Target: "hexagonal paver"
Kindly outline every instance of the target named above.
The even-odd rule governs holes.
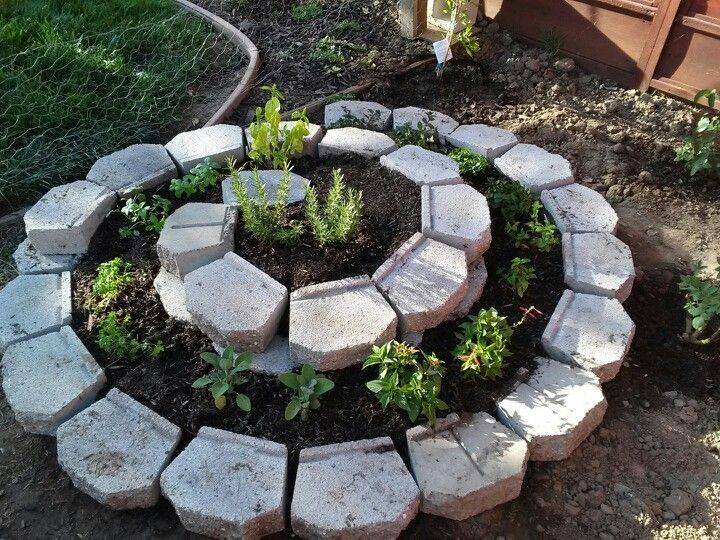
[[[444,186],[423,186],[421,190],[422,224],[422,233],[426,236],[465,251],[468,261],[474,261],[484,253],[490,246],[492,238],[491,229],[490,211],[486,198],[471,186],[464,184]]]
[[[577,292],[617,298],[620,302],[624,302],[631,292],[635,276],[635,271],[632,254],[629,247],[610,233],[591,233],[575,234],[565,233],[562,237],[565,282],[573,291]]]
[[[457,520],[463,520],[516,498],[520,494],[529,453],[527,443],[488,414],[480,412],[461,422],[457,415],[453,414],[438,422],[434,429],[427,426],[417,426],[407,431],[408,450],[413,474],[417,481],[422,495],[421,511]]]
[[[18,249],[12,254],[19,274],[41,274],[60,273],[66,271],[72,271],[75,267],[79,259],[79,255],[44,255],[37,252],[30,242],[27,238],[18,245]]]
[[[288,454],[284,445],[261,439],[202,426],[197,435],[163,472],[160,481],[163,495],[172,503],[182,524],[187,530],[215,538],[260,538],[283,530],[285,526],[284,512]]]
[[[420,498],[418,487],[396,451],[390,437],[371,439],[304,449],[300,452],[299,463],[291,507],[291,520],[293,532],[303,538],[337,538],[348,539],[375,538],[392,539],[397,537],[417,514]]]
[[[458,184],[462,183],[458,164],[452,159],[445,155],[427,150],[415,145],[407,145],[379,159],[383,167],[399,172],[418,185],[435,185]]]
[[[53,188],[44,195],[24,216],[25,225],[28,238],[38,254],[81,254],[86,252],[92,236],[115,204],[117,197],[115,193],[107,188],[87,181],[78,181]]]
[[[176,135],[166,144],[165,148],[177,165],[181,175],[185,175],[196,165],[208,158],[217,165],[222,166],[228,157],[232,156],[238,161],[243,162],[245,155],[245,148],[243,128],[238,126],[225,124],[216,124]]]
[[[168,153],[162,145],[154,144],[135,144],[106,156],[97,160],[88,173],[86,179],[117,192],[122,196],[129,196],[136,192],[141,191],[161,185],[177,177],[178,170]]]
[[[379,267],[372,279],[399,315],[399,330],[403,333],[419,332],[437,325],[451,315],[468,292],[468,268],[466,254],[462,251],[417,233],[410,239]]]
[[[284,171],[274,170],[259,170],[258,173],[260,178],[261,184],[265,186],[266,194],[269,201],[274,201],[276,196],[278,187],[284,175]],[[288,203],[294,203],[304,200],[306,195],[306,187],[309,182],[307,179],[294,173],[290,173],[291,177],[288,198]],[[235,193],[232,187],[233,178],[229,177],[222,182],[222,189],[223,203],[232,206],[237,206],[237,201]],[[250,197],[257,200],[257,195],[252,171],[239,171],[239,180],[244,183]]]
[[[577,293],[566,290],[558,304],[542,336],[542,344],[549,356],[556,360],[581,367],[595,373],[602,383],[608,381],[616,376],[629,349],[635,332],[635,325],[618,300],[599,296]]]
[[[494,161],[494,165],[499,171],[512,180],[518,182],[531,192],[538,194],[544,191],[574,183],[574,178],[570,164],[567,159],[557,154],[552,154],[537,146],[529,144],[518,144]]]
[[[254,372],[276,375],[288,372],[298,367],[291,357],[289,343],[289,338],[277,335],[272,340],[265,350],[253,353],[252,362],[249,369]],[[225,346],[215,343],[213,345],[218,354],[222,354]]]
[[[327,128],[333,128],[338,123],[347,120],[363,123],[361,127],[372,130],[379,131],[387,131],[390,129],[392,120],[392,111],[386,107],[378,103],[369,101],[363,101],[341,100],[325,106],[324,117],[324,123]]]
[[[483,258],[481,257],[469,265],[468,272],[468,289],[466,294],[447,320],[454,320],[463,318],[469,315],[474,305],[479,301],[482,296],[488,276],[488,272]]]
[[[602,421],[607,405],[598,379],[590,372],[545,358],[536,358],[537,368],[527,382],[521,384],[512,392],[498,403],[498,412],[500,420],[528,442],[531,461],[552,461],[566,459]]]
[[[303,138],[303,151],[293,155],[290,157],[297,158],[303,156],[318,157],[318,145],[323,136],[323,131],[320,125],[309,123],[308,127],[309,134]],[[281,121],[279,125],[281,132],[290,130],[297,121],[291,121]],[[252,149],[252,142],[253,140],[248,128],[246,128],[245,133],[248,149]],[[283,140],[282,133],[280,139]]]
[[[237,208],[222,204],[202,203],[188,203],[178,209],[168,217],[162,230],[157,245],[157,251],[161,264],[168,272],[181,277],[223,256],[234,249],[234,238],[237,215]]]
[[[11,344],[20,342],[52,332],[58,332],[61,326],[70,324],[72,317],[71,288],[71,277],[68,271],[60,274],[20,275],[8,283],[0,292],[0,355]]]
[[[449,116],[443,113],[426,109],[415,107],[406,107],[393,110],[393,130],[399,130],[408,125],[413,129],[417,129],[418,125],[428,123],[436,130],[441,143],[445,143],[445,137],[456,129],[460,124]]]
[[[469,125],[461,125],[456,129],[446,136],[446,142],[454,147],[465,148],[486,157],[491,162],[502,155],[513,147],[518,144],[518,140],[514,133],[500,128],[479,124],[473,124]]]
[[[370,354],[373,346],[392,340],[395,336],[397,324],[397,315],[376,288],[367,275],[304,287],[293,292],[290,297],[290,327],[289,334],[291,357],[296,364],[310,363],[317,369],[325,371],[343,368],[362,361]]]
[[[354,127],[348,127],[328,130],[318,146],[319,157],[324,157],[355,154],[368,159],[377,157],[391,153],[397,148],[393,140],[386,134]]]
[[[578,184],[570,184],[570,185],[542,192],[541,200],[547,210],[553,218],[556,225],[561,233],[607,232],[614,234],[618,223],[618,216],[610,204],[606,201],[602,195],[591,189]]]
[[[105,374],[70,327],[64,325],[59,331],[10,345],[2,359],[4,393],[16,419],[26,431],[39,434],[54,435],[59,425],[94,401],[97,394],[106,382]]]
[[[264,351],[277,332],[278,324],[288,305],[288,293],[287,288],[236,254],[231,252],[223,257],[188,274],[185,278],[187,297],[187,308],[191,315],[194,323],[215,342],[222,346],[233,346],[236,352],[247,350],[258,352]]]
[[[154,505],[159,499],[159,479],[161,473],[170,461],[181,435],[180,429],[148,408],[116,389],[112,389],[104,399],[100,400],[61,425],[57,431],[57,455],[59,464],[69,476],[76,487],[99,502],[116,510],[147,508]]]
[[[161,267],[160,270],[153,283],[155,289],[166,312],[170,317],[187,322],[191,322],[191,314],[187,311],[186,290],[183,279],[170,273],[166,269]]]

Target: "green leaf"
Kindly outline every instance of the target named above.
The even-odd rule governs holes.
[[[226,396],[222,395],[214,399],[214,402],[215,406],[218,410],[222,410],[226,407],[227,401]]]
[[[384,388],[384,384],[379,380],[373,380],[366,383],[366,387],[373,393],[377,393],[381,392]]]
[[[211,390],[212,396],[216,399],[223,395],[230,389],[230,385],[224,381],[217,381],[211,386]]]
[[[299,388],[300,384],[298,380],[298,376],[295,373],[290,372],[286,373],[278,374],[278,378],[282,384],[296,391]]]
[[[285,420],[292,420],[300,412],[301,408],[301,404],[298,399],[293,398],[288,404],[285,410]]]
[[[307,382],[316,377],[316,372],[314,368],[309,364],[304,364],[302,367],[301,372],[303,379],[304,377],[304,382]]]
[[[214,367],[218,367],[218,363],[220,358],[216,353],[210,352],[201,352],[200,356],[202,360]]]
[[[251,410],[251,404],[250,400],[248,396],[244,394],[237,394],[235,400],[237,405],[242,411],[247,412]]]
[[[334,388],[334,382],[326,378],[320,378],[317,380],[317,384],[314,390],[315,395],[319,396],[325,393]]]
[[[214,381],[208,376],[204,376],[199,378],[192,384],[193,389],[194,388],[202,388],[207,386],[209,385]]]

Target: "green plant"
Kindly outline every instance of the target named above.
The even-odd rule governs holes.
[[[486,157],[465,148],[455,148],[448,153],[448,156],[454,160],[459,165],[461,177],[479,177],[484,174],[488,166],[488,161]]]
[[[101,350],[117,358],[130,360],[134,360],[142,353],[146,353],[153,359],[160,357],[165,352],[165,344],[161,341],[152,343],[138,340],[127,327],[131,321],[129,315],[121,319],[118,311],[110,311],[98,324],[98,335],[95,342]]]
[[[263,107],[257,107],[255,115],[255,119],[250,125],[248,129],[252,143],[248,156],[252,160],[261,165],[267,165],[274,169],[284,168],[293,156],[303,152],[303,140],[309,133],[309,124],[305,110],[292,112],[292,119],[296,121],[288,127],[281,127],[281,101],[283,97],[275,85],[261,87],[271,95]]]
[[[505,317],[501,317],[495,309],[481,309],[477,316],[472,316],[465,322],[460,325],[461,332],[455,333],[460,341],[453,350],[453,354],[461,363],[461,372],[467,376],[484,380],[486,379],[493,380],[500,376],[504,367],[504,360],[512,354],[508,348],[508,343],[513,333],[513,327],[508,324]]]
[[[357,100],[357,96],[352,93],[344,93],[340,93],[332,94],[326,98],[326,104],[334,103],[340,101],[348,101]]]
[[[204,352],[200,354],[201,359],[212,367],[210,373],[199,378],[191,384],[193,388],[209,388],[216,408],[222,411],[227,405],[227,399],[234,394],[236,404],[240,410],[247,412],[251,410],[251,403],[249,398],[246,394],[237,392],[237,388],[246,383],[249,379],[245,376],[244,372],[248,371],[252,362],[252,353],[246,352],[237,355],[232,347],[226,347],[220,356],[213,352]]]
[[[541,48],[552,58],[557,57],[563,46],[564,42],[564,35],[555,28],[551,28],[549,29],[545,29],[541,32],[540,43]]]
[[[228,159],[228,167],[232,179],[231,185],[239,205],[244,226],[254,237],[263,242],[270,243],[294,244],[303,232],[302,224],[295,221],[285,222],[285,212],[288,204],[291,181],[290,169],[286,164],[273,201],[269,200],[265,186],[262,182],[257,170],[252,171],[252,179],[255,190],[255,196],[251,197],[245,183],[240,177],[239,172],[232,161]]]
[[[695,344],[706,345],[720,340],[720,264],[715,270],[714,275],[705,275],[705,266],[700,263],[695,263],[692,268],[692,274],[683,276],[680,281],[679,288],[686,294],[686,328],[682,337],[685,341]]]
[[[118,232],[122,238],[129,238],[135,236],[139,236],[141,230],[148,233],[157,234],[161,232],[168,214],[172,203],[167,199],[159,195],[153,195],[149,203],[145,195],[141,193],[127,200],[121,210],[121,213],[125,215],[130,223],[130,225],[121,227]]]
[[[314,61],[320,62],[326,66],[326,71],[330,73],[340,73],[340,65],[345,64],[354,53],[366,53],[367,47],[362,44],[357,44],[347,40],[338,39],[327,35],[322,38],[314,42],[311,48],[309,58]]]
[[[301,22],[311,20],[319,17],[323,13],[322,6],[317,2],[306,2],[308,3],[294,4],[291,8],[291,17],[296,21]]]
[[[489,182],[486,195],[490,208],[499,209],[504,218],[507,222],[515,222],[526,219],[526,217],[531,215],[536,200],[532,194],[519,183],[502,178],[503,179],[494,179]]]
[[[467,55],[472,58],[482,48],[480,43],[474,32],[471,22],[467,13],[467,7],[470,1],[475,0],[446,0],[446,4],[443,10],[445,14],[450,15],[451,21],[451,25],[446,35],[447,42],[451,44],[460,43]],[[462,27],[460,31],[456,31],[455,27],[458,22]]]
[[[93,282],[92,287],[93,294],[103,302],[106,303],[116,298],[124,287],[130,284],[134,281],[135,277],[131,270],[132,266],[131,263],[123,261],[119,256],[109,261],[100,264]]]
[[[324,208],[321,208],[315,189],[308,183],[306,190],[305,215],[314,236],[320,245],[345,243],[356,233],[359,223],[362,206],[362,192],[345,186],[343,174],[340,169],[332,169],[333,182],[325,201]]]
[[[300,414],[302,420],[306,420],[309,411],[319,409],[321,405],[319,397],[334,388],[334,382],[321,375],[318,375],[313,367],[308,364],[304,364],[299,374],[291,372],[283,373],[278,376],[280,382],[295,392],[295,394],[288,404],[285,410],[285,420],[291,420]]]
[[[379,347],[375,345],[371,354],[363,364],[363,369],[375,366],[378,370],[378,378],[366,383],[367,388],[375,394],[384,411],[389,404],[406,411],[411,421],[415,422],[420,414],[424,415],[432,426],[436,423],[437,411],[449,409],[447,404],[439,398],[443,373],[443,363],[433,354],[428,355],[406,344],[395,341],[391,341]]]
[[[345,33],[356,30],[360,30],[360,25],[357,21],[346,19],[344,19],[337,22],[334,27],[336,32],[341,33]]]
[[[684,163],[691,176],[693,176],[699,172],[704,172],[712,176],[720,177],[720,116],[703,113],[696,120],[693,126],[693,133],[676,151],[676,161]],[[698,103],[704,98],[710,107],[714,107],[717,99],[718,91],[705,89],[697,93],[694,100]]]
[[[182,179],[173,179],[170,184],[170,190],[176,198],[190,197],[197,194],[201,194],[205,192],[210,188],[216,186],[220,176],[216,165],[207,157],[203,162],[196,165]]]
[[[527,222],[523,223],[519,222],[507,222],[505,228],[506,232],[514,242],[516,247],[521,247],[526,249],[533,248],[541,252],[548,252],[559,242],[559,238],[556,225],[545,216],[541,222],[539,215],[542,205],[538,201],[534,201],[532,206],[530,218]]]
[[[439,138],[438,133],[432,122],[434,118],[433,113],[428,113],[426,117],[419,121],[414,128],[411,124],[407,124],[399,128],[394,130],[389,134],[399,148],[406,145],[413,145],[432,150],[437,150],[439,147]]]
[[[521,299],[529,286],[531,281],[535,279],[536,275],[530,259],[515,257],[511,262],[510,266],[506,273],[505,280],[513,289]]]

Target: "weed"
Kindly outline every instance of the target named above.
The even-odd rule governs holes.
[[[326,198],[324,208],[320,205],[314,188],[308,183],[306,191],[305,215],[314,236],[320,245],[335,244],[344,244],[356,233],[359,223],[362,206],[362,192],[346,187],[344,183],[344,178],[340,169],[333,169],[333,184]]]
[[[314,61],[320,62],[326,66],[326,70],[330,73],[340,73],[340,65],[345,64],[354,53],[366,53],[367,47],[362,44],[357,44],[347,40],[341,40],[327,35],[313,43],[310,53],[309,58]]]
[[[507,222],[515,222],[526,219],[526,217],[531,215],[536,201],[532,194],[520,184],[503,178],[504,179],[495,179],[489,182],[486,192],[486,197],[491,208],[499,209],[504,218]]]
[[[541,48],[547,53],[550,58],[556,58],[562,49],[564,42],[564,35],[555,28],[548,29],[544,29],[541,34],[540,43]]]
[[[504,360],[512,354],[508,348],[508,343],[513,333],[513,328],[507,322],[505,317],[500,317],[495,308],[481,310],[477,316],[472,316],[465,322],[460,325],[460,331],[455,335],[461,340],[453,350],[453,354],[461,363],[461,372],[467,376],[484,380],[493,380],[500,376],[504,367]]]
[[[360,25],[357,21],[347,19],[343,19],[336,23],[334,28],[337,33],[347,33],[351,31],[360,30]]]
[[[693,126],[693,133],[676,151],[675,161],[683,162],[691,176],[703,171],[711,176],[720,177],[720,116],[703,113],[698,117]],[[710,107],[714,107],[718,94],[718,90],[701,90],[695,97],[695,102],[699,102],[704,98]]]
[[[212,367],[210,373],[197,379],[192,385],[193,388],[204,388],[209,387],[215,406],[219,410],[223,410],[227,405],[227,398],[234,394],[237,407],[245,412],[251,411],[251,403],[249,398],[246,394],[237,392],[237,388],[249,380],[244,374],[250,367],[252,360],[252,353],[248,352],[237,355],[232,347],[226,347],[220,356],[213,352],[204,352],[200,354],[201,359]]]
[[[131,271],[132,266],[131,263],[123,261],[119,256],[107,262],[101,263],[98,267],[97,273],[92,286],[92,290],[94,295],[101,300],[101,303],[106,304],[117,297],[123,288],[133,282],[135,277]]]
[[[357,96],[352,93],[337,93],[333,94],[326,98],[326,104],[334,103],[340,101],[348,101],[357,100]]]
[[[101,350],[119,359],[134,360],[142,353],[147,353],[153,360],[159,357],[165,352],[165,344],[161,341],[153,343],[138,340],[127,327],[131,321],[128,315],[121,320],[118,311],[110,311],[98,324],[98,335],[95,342]]]
[[[286,407],[284,416],[286,420],[291,420],[299,414],[301,415],[301,420],[306,420],[309,411],[319,409],[321,405],[319,397],[334,388],[334,382],[321,375],[318,375],[313,367],[308,364],[303,364],[300,374],[289,372],[278,375],[278,378],[282,384],[295,391],[295,394]]]
[[[311,20],[320,17],[323,11],[322,6],[317,2],[307,2],[309,3],[295,4],[291,8],[291,16],[295,21],[302,22]]]
[[[454,160],[459,166],[461,176],[466,177],[478,178],[483,176],[488,166],[488,161],[486,157],[465,148],[455,148],[448,153],[448,156]]]
[[[525,258],[515,257],[511,262],[510,266],[506,273],[505,278],[506,281],[516,293],[521,299],[529,286],[531,281],[536,278],[535,270],[530,260]]]
[[[155,234],[159,234],[164,226],[168,214],[171,206],[171,202],[160,195],[153,195],[149,203],[145,195],[141,193],[127,200],[121,211],[128,219],[131,225],[120,227],[119,232],[120,236],[124,238],[129,238],[135,236],[139,236],[141,230],[148,233]]]
[[[220,176],[217,165],[207,158],[203,162],[196,165],[181,179],[173,179],[170,184],[170,190],[176,198],[185,198],[204,193],[209,189],[216,186]]]
[[[419,121],[414,128],[411,124],[407,124],[399,128],[394,130],[389,134],[399,148],[406,145],[413,145],[432,150],[438,150],[440,145],[438,132],[432,123],[434,117],[433,113],[428,113],[426,117]]]
[[[509,237],[514,241],[515,247],[520,247],[526,249],[533,248],[541,252],[549,252],[559,241],[559,237],[557,227],[545,216],[541,222],[539,215],[542,206],[540,202],[535,201],[532,206],[530,218],[527,222],[511,221],[506,223],[505,230]]]
[[[706,345],[720,340],[720,265],[715,270],[714,275],[705,275],[706,268],[700,263],[694,263],[692,270],[692,274],[683,276],[680,281],[679,288],[686,294],[686,328],[682,337],[685,341],[695,344]]]

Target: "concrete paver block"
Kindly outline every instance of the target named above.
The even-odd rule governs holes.
[[[353,154],[369,159],[388,154],[396,150],[395,142],[387,135],[379,132],[352,127],[329,129],[318,145],[319,158]]]
[[[178,171],[173,161],[163,146],[158,144],[136,144],[98,159],[87,174],[87,180],[119,193],[120,197],[127,197],[137,192],[159,186],[177,177]]]
[[[495,167],[503,174],[512,180],[519,183],[531,192],[538,194],[544,191],[574,183],[574,178],[569,161],[560,155],[550,153],[540,147],[529,144],[518,144],[494,161]]]
[[[217,124],[181,133],[172,138],[165,146],[165,148],[177,165],[181,175],[185,175],[194,167],[209,158],[212,162],[219,166],[223,165],[228,157],[234,157],[237,161],[242,162],[245,156],[245,147],[243,131],[243,127],[226,124]]]
[[[30,242],[27,238],[18,245],[18,249],[12,254],[19,274],[46,274],[59,273],[67,271],[72,271],[76,266],[79,259],[79,255],[44,255],[37,252]]]
[[[426,109],[411,106],[393,110],[393,130],[399,130],[409,125],[413,129],[417,129],[420,124],[429,124],[437,131],[439,142],[444,144],[446,136],[453,132],[460,124],[449,116],[443,113]]]
[[[551,215],[559,231],[564,233],[607,232],[613,234],[617,231],[618,217],[615,211],[602,195],[587,187],[577,184],[570,185],[541,192],[541,200],[547,210]]]
[[[448,156],[413,145],[407,145],[391,153],[380,158],[380,166],[399,172],[418,185],[434,185],[461,184],[462,180],[458,164]]]
[[[159,272],[154,281],[154,287],[166,312],[170,317],[187,322],[191,322],[191,316],[187,309],[185,285],[183,279],[172,274],[165,269],[161,267]]]
[[[446,136],[446,142],[454,147],[465,148],[485,157],[491,162],[518,144],[518,140],[514,133],[500,128],[479,124],[473,124],[469,125],[461,125],[456,129]]]
[[[348,118],[355,121],[361,122],[363,128],[378,131],[387,131],[391,128],[392,115],[392,111],[379,103],[368,101],[340,100],[325,106],[324,115],[324,123],[327,128],[333,128],[335,124]]]

